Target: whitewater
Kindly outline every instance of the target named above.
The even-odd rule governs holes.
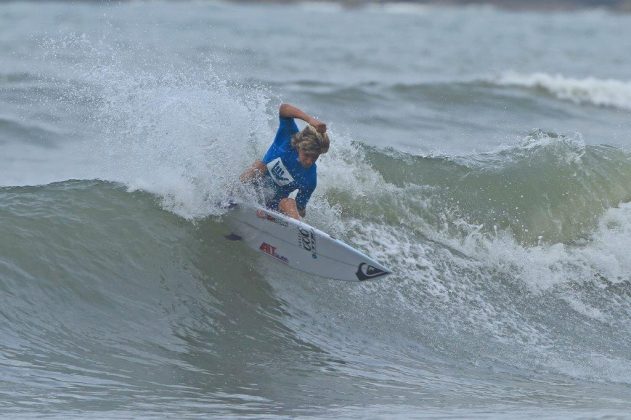
[[[513,418],[628,418],[631,411],[631,62],[631,17],[601,10],[565,12],[509,12],[487,7],[448,8],[394,4],[347,8],[332,3],[252,4],[159,1],[114,3],[17,1],[0,4],[0,415],[12,418],[206,418],[210,417]],[[370,283],[346,284],[295,272],[226,238],[226,210],[218,204],[236,195],[254,201],[250,190],[235,187],[242,169],[262,155],[273,138],[281,102],[294,103],[328,124],[332,149],[318,161],[319,180],[304,220],[383,262],[395,274]]]

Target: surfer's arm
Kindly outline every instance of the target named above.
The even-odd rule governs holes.
[[[300,119],[313,126],[317,131],[321,133],[325,133],[327,128],[325,123],[309,115],[295,106],[286,103],[280,104],[279,113],[280,118],[296,118]]]
[[[240,182],[246,183],[255,179],[262,177],[266,172],[267,168],[263,162],[259,160],[257,160],[240,175]]]

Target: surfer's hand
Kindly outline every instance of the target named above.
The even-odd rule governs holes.
[[[279,108],[279,116],[283,118],[298,118],[306,122],[315,128],[317,132],[321,133],[325,133],[327,128],[325,123],[309,115],[295,106],[286,103],[282,103]]]
[[[265,165],[260,161],[257,160],[248,168],[240,175],[240,180],[242,183],[246,183],[258,178],[262,177],[267,169]]]
[[[327,129],[326,124],[314,118],[310,118],[312,119],[309,122],[309,124],[313,126],[316,130],[317,132],[321,133],[325,133]]]

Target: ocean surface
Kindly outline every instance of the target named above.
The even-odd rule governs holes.
[[[394,4],[349,9],[335,4],[261,5],[197,1],[100,3],[15,1],[0,4],[0,416],[4,418],[214,418],[218,417],[295,418],[631,418],[631,16],[600,10],[549,13],[500,11],[489,7],[444,8]],[[329,124],[332,149],[318,161],[319,181],[305,221],[342,239],[392,268],[396,274],[372,282],[347,283],[306,276],[227,239],[226,211],[216,203],[231,198],[241,170],[264,153],[274,136],[279,103],[291,102]]]

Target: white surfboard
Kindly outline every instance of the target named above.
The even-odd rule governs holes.
[[[348,281],[362,281],[374,279],[390,274],[390,270],[354,248],[305,223],[262,207],[248,204],[231,204],[231,211],[226,217],[226,222],[234,230],[231,235],[226,236],[227,239],[244,241],[249,247],[266,255],[280,263],[304,272],[327,278]]]

